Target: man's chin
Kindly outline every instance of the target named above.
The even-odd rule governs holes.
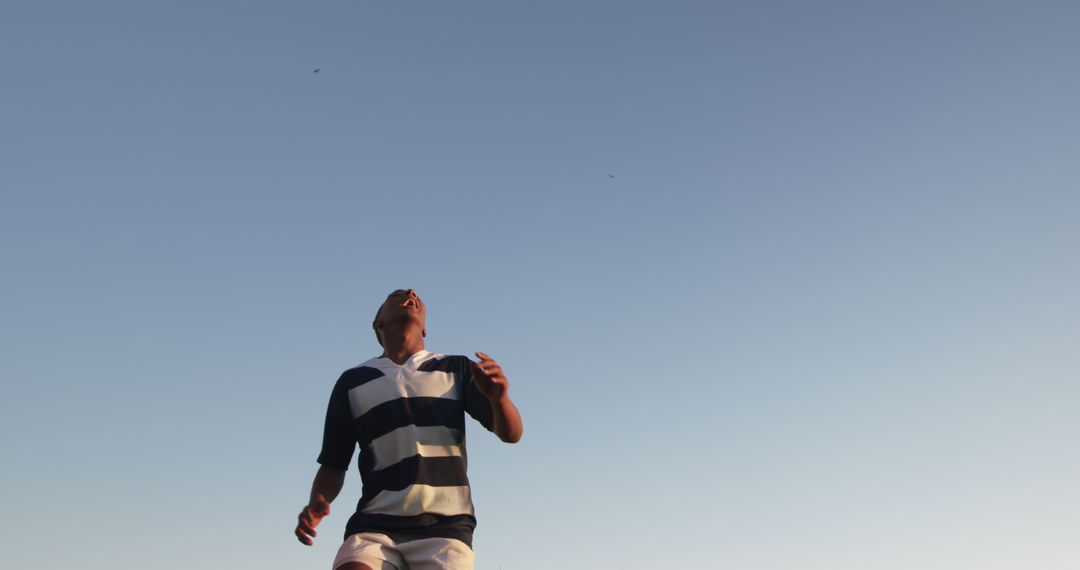
[[[421,325],[424,325],[421,313],[418,311],[405,311],[395,317],[393,321],[402,325],[413,323]]]

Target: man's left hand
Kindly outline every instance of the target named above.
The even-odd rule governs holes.
[[[508,389],[508,381],[498,363],[487,354],[480,352],[475,352],[480,363],[473,363],[473,372],[474,380],[479,391],[491,401],[496,402],[506,396]]]

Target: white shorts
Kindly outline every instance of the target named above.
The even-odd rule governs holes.
[[[376,570],[474,570],[474,554],[472,549],[461,540],[446,538],[433,538],[412,540],[407,542],[396,543],[388,536],[376,533],[359,533],[348,536],[338,551],[333,564],[334,569],[348,562],[360,562]]]

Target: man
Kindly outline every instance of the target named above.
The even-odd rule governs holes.
[[[347,523],[344,542],[332,565],[335,570],[469,570],[473,568],[472,534],[476,524],[466,472],[465,417],[466,412],[505,442],[516,443],[523,435],[522,417],[509,397],[507,380],[500,366],[486,354],[477,352],[478,364],[463,356],[445,356],[424,350],[426,306],[413,289],[393,291],[376,312],[373,327],[384,354],[343,373],[333,388],[325,420],[323,443],[308,505],[301,511],[295,533],[301,543],[311,545],[318,525],[340,491],[355,447],[360,444],[359,468],[364,488],[355,513]]]

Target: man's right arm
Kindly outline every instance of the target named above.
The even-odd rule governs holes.
[[[324,428],[322,447],[317,461],[320,465],[313,482],[308,505],[301,511],[295,533],[301,543],[311,545],[316,534],[315,527],[320,523],[321,519],[330,514],[330,504],[338,495],[342,489],[347,470],[356,446],[356,440],[352,431],[351,418],[345,383],[346,371],[335,385],[328,404]]]
[[[316,535],[315,527],[321,522],[322,518],[330,514],[330,504],[339,494],[343,486],[347,470],[321,466],[316,474],[313,482],[308,505],[304,507],[298,517],[298,523],[295,533],[300,542],[307,545],[313,545],[313,539]]]

